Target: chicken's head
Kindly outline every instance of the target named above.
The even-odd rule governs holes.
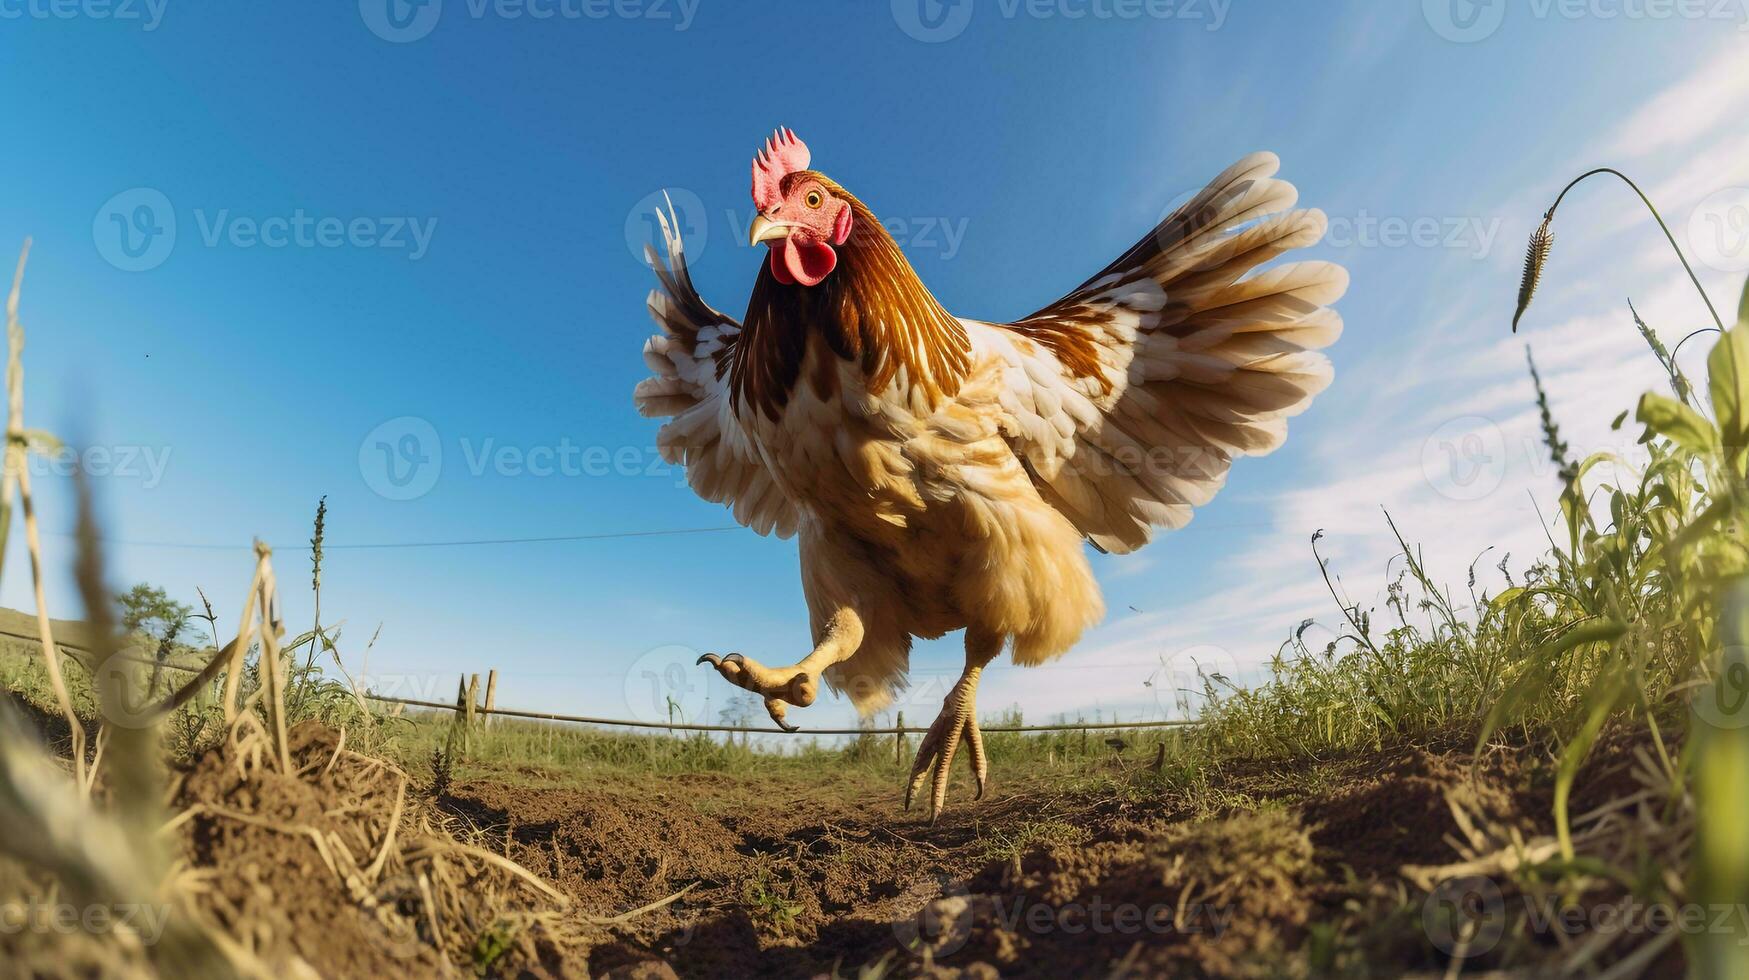
[[[782,283],[814,286],[825,280],[837,265],[836,247],[848,241],[852,228],[852,207],[843,192],[819,175],[808,170],[810,155],[806,146],[788,129],[779,129],[754,158],[752,170],[752,196],[758,211],[750,227],[750,244],[766,243],[770,249],[770,267],[775,278]]]

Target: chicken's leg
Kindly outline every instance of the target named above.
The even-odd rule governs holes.
[[[786,702],[802,708],[811,705],[817,696],[818,678],[822,671],[853,656],[861,644],[864,632],[861,620],[853,610],[843,607],[829,620],[821,638],[813,651],[795,665],[781,668],[769,668],[736,652],[722,657],[710,652],[697,659],[698,664],[709,663],[730,683],[761,696],[774,722],[785,731],[796,731],[797,727],[785,723]]]
[[[943,708],[921,743],[915,760],[905,798],[905,808],[909,810],[917,792],[932,773],[931,804],[931,823],[937,818],[945,801],[953,757],[962,738],[968,745],[976,788],[974,799],[981,799],[987,783],[988,765],[977,717],[975,694],[982,669],[999,654],[1003,641],[1000,635],[971,628],[966,633],[966,668],[945,699]]]

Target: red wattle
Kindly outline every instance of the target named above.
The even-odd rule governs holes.
[[[771,248],[769,265],[774,278],[779,282],[786,285],[791,285],[795,283],[795,279],[791,276],[780,256],[779,248]]]
[[[799,245],[792,239],[786,239],[779,249],[774,249],[772,256],[772,270],[777,279],[785,284],[796,283],[811,287],[819,284],[834,270],[837,260],[835,249],[822,242],[811,242]],[[782,261],[778,261],[780,250]]]

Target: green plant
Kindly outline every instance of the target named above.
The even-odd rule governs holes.
[[[804,907],[794,900],[794,888],[778,881],[769,860],[757,864],[754,874],[742,882],[742,898],[751,918],[774,931],[783,932],[792,928]]]

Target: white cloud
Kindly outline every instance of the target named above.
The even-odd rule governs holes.
[[[1749,100],[1749,62],[1738,45],[1726,45],[1694,72],[1648,100],[1603,141],[1600,155],[1609,158],[1636,158],[1670,147],[1686,148],[1713,131],[1720,123],[1740,117],[1739,109]]]

